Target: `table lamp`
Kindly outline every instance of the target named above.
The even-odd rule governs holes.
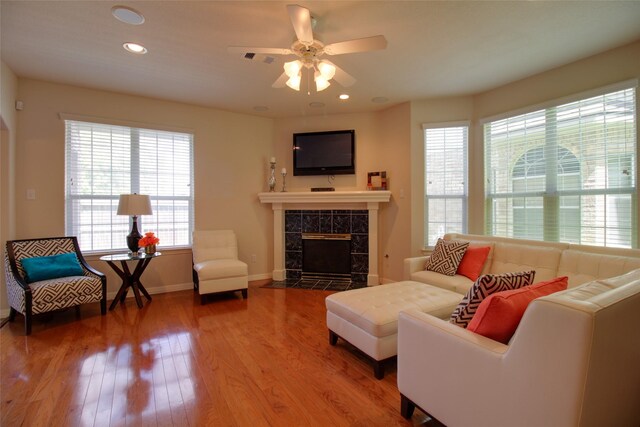
[[[142,236],[138,230],[137,221],[137,215],[152,215],[152,210],[149,196],[137,194],[124,194],[120,195],[118,207],[117,211],[117,215],[125,215],[132,216],[133,219],[131,232],[126,238],[128,248],[134,253],[139,250],[138,242]]]

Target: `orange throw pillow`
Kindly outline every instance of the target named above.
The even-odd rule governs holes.
[[[475,247],[469,246],[466,251],[457,269],[457,274],[465,276],[474,281],[476,281],[480,275],[482,271],[487,258],[492,247],[487,246],[479,247]]]
[[[563,276],[548,281],[535,284],[517,289],[500,292],[491,295],[482,301],[467,328],[469,330],[497,341],[507,344],[514,333],[529,303],[534,299],[567,289],[568,283],[568,276]]]

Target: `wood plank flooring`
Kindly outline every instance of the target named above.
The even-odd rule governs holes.
[[[243,300],[238,293],[213,297],[202,307],[196,293],[187,291],[156,295],[139,310],[131,298],[102,317],[97,303],[82,306],[79,314],[73,309],[34,318],[32,335],[24,337],[22,316],[0,328],[0,425],[5,426],[390,426],[435,425],[417,409],[411,421],[404,420],[399,413],[399,393],[396,386],[396,367],[391,363],[383,381],[373,378],[371,363],[341,339],[336,347],[329,346],[325,318],[324,298],[333,291],[260,288],[266,281],[250,283],[248,300]]]

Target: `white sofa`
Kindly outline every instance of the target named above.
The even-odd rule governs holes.
[[[484,274],[499,274],[518,271],[535,270],[535,282],[545,281],[560,276],[569,276],[569,288],[594,280],[618,276],[640,267],[640,250],[616,248],[608,248],[562,243],[555,243],[477,235],[451,233],[446,235],[442,239],[469,241],[471,246],[490,246],[491,250],[482,272]],[[461,294],[461,299],[473,283],[472,279],[460,275],[448,276],[423,269],[429,256],[422,256],[404,259],[404,279],[428,284]]]
[[[450,234],[445,239],[467,240],[476,245],[488,245],[492,247],[483,272],[495,274],[532,269],[536,271],[535,283],[563,275],[569,276],[569,289],[533,301],[527,309],[514,335],[507,345],[492,340],[415,309],[405,310],[398,315],[398,387],[401,394],[401,414],[409,419],[416,406],[448,426],[599,426],[603,425],[640,426],[640,293],[640,250],[601,248],[470,235]],[[434,285],[463,294],[473,283],[463,276],[445,276],[423,270],[426,257],[405,259],[405,279]]]
[[[528,307],[514,335],[507,346],[417,310],[400,312],[398,322],[398,387],[401,394],[401,414],[410,419],[415,405],[449,427],[464,426],[518,427],[613,426],[640,426],[640,269],[622,276],[591,282],[534,300]]]

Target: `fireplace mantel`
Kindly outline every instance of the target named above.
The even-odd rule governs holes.
[[[371,286],[379,284],[378,267],[378,213],[380,204],[389,202],[391,195],[391,191],[331,191],[327,192],[263,192],[258,194],[260,202],[266,204],[271,204],[274,212],[274,261],[273,280],[284,280],[286,276],[285,261],[284,228],[285,209],[367,209],[369,214],[368,229],[369,237],[368,259],[369,267],[367,284]]]

